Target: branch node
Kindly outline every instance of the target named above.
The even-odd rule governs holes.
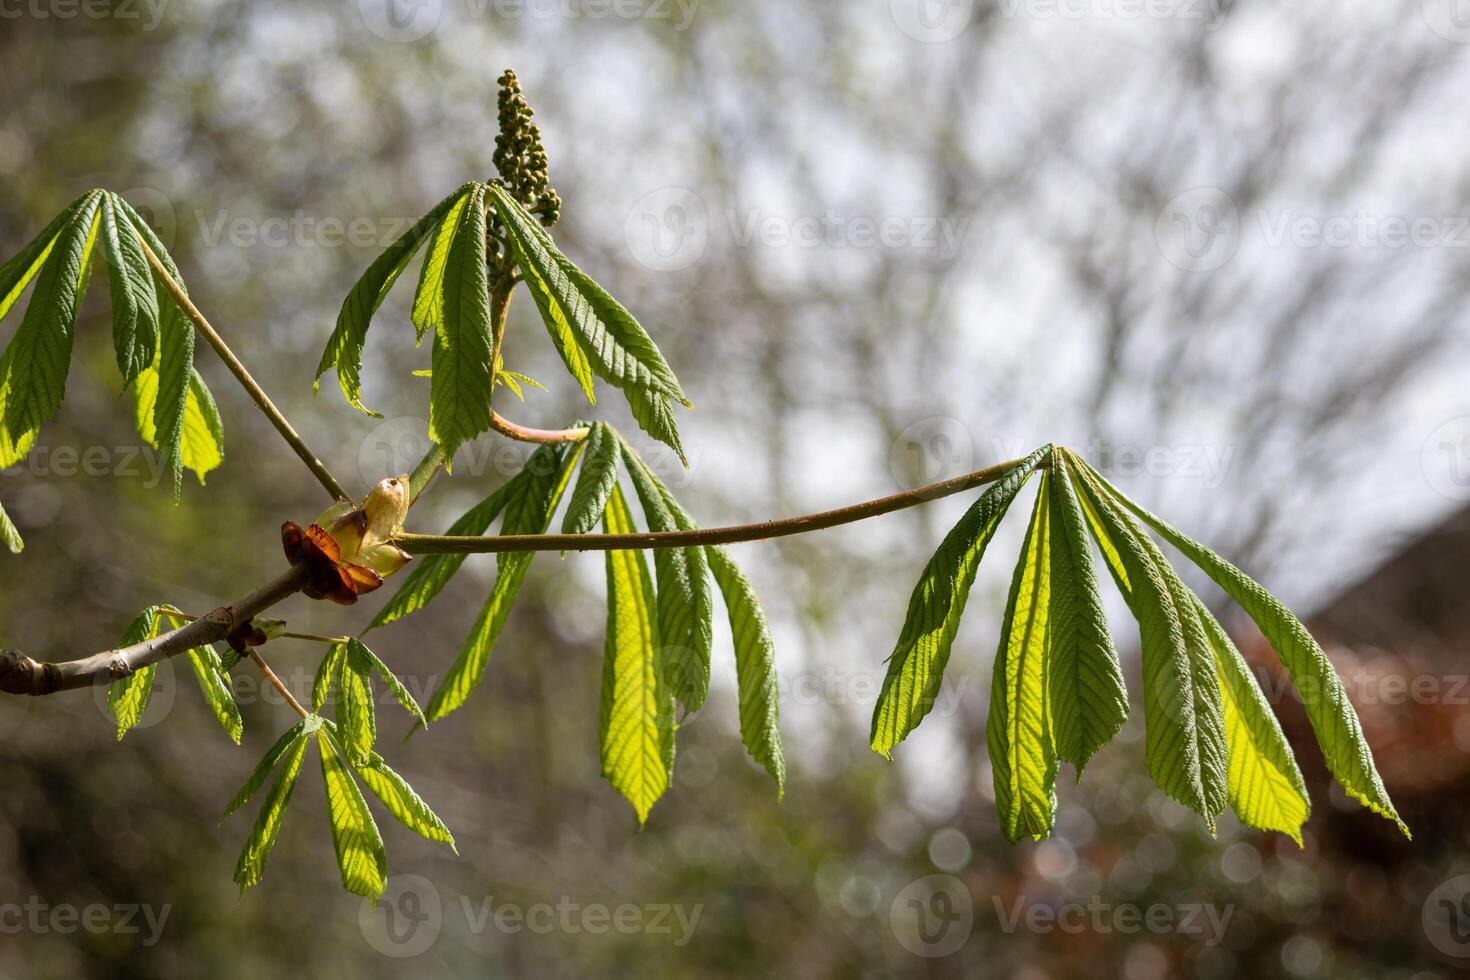
[[[11,694],[41,695],[50,693],[56,689],[59,683],[59,673],[53,665],[40,663],[17,650],[0,650],[0,691]]]

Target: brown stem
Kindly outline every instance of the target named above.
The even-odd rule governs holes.
[[[401,534],[394,541],[412,554],[528,552],[537,551],[596,551],[685,547],[752,541],[798,534],[860,521],[958,493],[997,480],[1023,461],[1014,460],[886,497],[820,513],[744,525],[688,530],[610,534],[540,534],[485,536],[456,536]]]
[[[140,235],[138,240],[151,267],[175,302],[218,355],[253,400],[333,499],[349,499],[349,495],[302,439],[214,328],[192,302],[187,294]]]
[[[139,669],[203,645],[223,640],[235,627],[297,592],[307,583],[305,566],[294,566],[286,572],[229,606],[221,607],[194,621],[149,640],[125,648],[105,651],[75,660],[56,663],[42,663],[16,651],[0,651],[0,691],[12,694],[44,695],[113,681],[131,675]]]
[[[492,410],[491,417],[491,425],[494,430],[507,437],[521,442],[548,444],[577,442],[582,440],[591,432],[589,428],[581,427],[557,430],[548,430],[522,426],[505,418]]]
[[[251,659],[266,678],[291,707],[303,718],[307,717],[309,713],[300,703],[263,658],[256,648],[252,647],[248,651]]]

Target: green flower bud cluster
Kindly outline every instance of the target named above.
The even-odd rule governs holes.
[[[505,185],[545,226],[550,227],[558,221],[561,204],[560,196],[549,185],[546,155],[538,126],[531,121],[533,113],[522,93],[518,79],[512,70],[508,69],[499,79],[498,108],[499,133],[495,141],[494,163]]]

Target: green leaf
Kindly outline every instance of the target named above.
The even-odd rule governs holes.
[[[150,701],[157,667],[151,664],[140,668],[128,676],[112,682],[108,689],[109,706],[117,722],[117,739],[121,740],[140,720]],[[121,649],[155,638],[159,634],[162,624],[160,615],[161,607],[155,605],[147,608],[128,625],[119,643]]]
[[[683,458],[670,404],[675,401],[689,405],[675,376],[652,339],[632,315],[559,251],[541,225],[501,185],[491,185],[489,189],[520,268],[558,352],[593,403],[592,373],[623,390],[640,425],[653,436],[671,446]]]
[[[71,203],[50,222],[45,229],[0,268],[0,320],[5,317],[43,266],[53,250],[63,228],[71,223],[78,211],[89,203],[94,192],[89,192]]]
[[[373,619],[367,630],[391,623],[424,607],[442,591],[466,560],[468,554],[434,554],[419,559],[413,565],[401,588]],[[451,536],[482,536],[509,502],[524,494],[535,477],[533,465],[559,466],[559,458],[553,459],[549,453],[538,450],[522,471],[460,517],[445,533]]]
[[[1228,788],[1230,805],[1242,822],[1257,829],[1281,831],[1302,846],[1301,829],[1311,810],[1305,784],[1285,737],[1250,668],[1224,630],[1200,600],[1194,596],[1194,604],[1213,651],[1221,689],[1229,756]]]
[[[604,422],[594,422],[584,440],[579,474],[562,526],[562,534],[584,534],[591,530],[603,516],[606,505],[614,490],[617,480],[620,455],[620,445],[616,433]]]
[[[1281,659],[1300,694],[1329,770],[1348,794],[1378,814],[1393,821],[1407,837],[1410,832],[1397,813],[1383,785],[1357,715],[1333,665],[1306,627],[1273,595],[1231,563],[1129,500],[1093,471],[1101,487],[1122,505],[1138,516],[1199,567],[1246,611]]]
[[[1048,686],[1048,657],[1050,650],[1051,575],[1050,476],[1044,472],[1025,539],[1013,577],[994,666],[987,723],[987,740],[998,816],[1007,838],[1014,843],[1026,834],[1039,841],[1050,834],[1055,818],[1057,759],[1052,736],[1053,722]]]
[[[158,358],[156,362],[157,387],[153,412],[154,435],[164,466],[171,474],[175,501],[180,498],[184,463],[184,431],[191,384],[194,377],[193,363],[195,336],[192,324],[179,315],[164,316],[160,326]]]
[[[283,752],[285,761],[261,808],[256,821],[239,857],[233,879],[243,890],[258,883],[262,878],[266,861],[277,839],[286,809],[294,792],[294,788],[302,766],[307,745],[304,727],[291,741]]]
[[[68,375],[78,310],[91,273],[93,249],[98,233],[100,191],[87,194],[60,229],[35,280],[35,287],[25,314],[3,357],[3,383],[6,389],[4,427],[11,440],[18,445],[50,418],[61,405]]]
[[[721,592],[726,607],[734,641],[742,741],[751,757],[764,768],[777,784],[779,800],[783,795],[786,774],[779,722],[779,693],[774,651],[774,641],[767,618],[751,583],[722,547],[706,547],[705,552],[709,568]]]
[[[382,678],[397,701],[408,713],[415,717],[420,725],[426,727],[427,721],[422,710],[412,695],[400,680],[375,653],[368,648],[358,638],[351,638],[348,644],[349,658],[356,657],[370,665]]]
[[[459,446],[489,428],[492,354],[490,302],[485,250],[486,221],[483,186],[471,187],[450,245],[444,270],[443,315],[434,335],[430,404],[430,437],[444,448],[448,460]]]
[[[343,886],[348,892],[375,899],[386,889],[386,855],[382,839],[361,792],[328,732],[320,729],[317,736],[332,834]]]
[[[340,662],[339,679],[340,694],[336,704],[337,726],[343,747],[349,758],[355,762],[367,759],[372,752],[376,739],[376,714],[371,675],[374,659],[360,642],[350,641]]]
[[[417,341],[421,342],[426,333],[439,328],[444,322],[446,301],[445,292],[445,280],[450,251],[470,200],[471,184],[461,188],[459,199],[452,203],[434,229],[427,254],[422,265],[411,314],[411,320],[415,327]]]
[[[674,762],[674,698],[656,662],[661,655],[655,615],[653,583],[641,551],[615,550],[606,552],[608,613],[600,707],[601,762],[603,775],[634,807],[642,826],[651,808],[668,788]],[[635,527],[621,490],[615,485],[605,507],[604,526],[607,533],[630,533]]]
[[[23,551],[24,543],[17,529],[5,511],[2,504],[0,507],[0,542],[13,554],[19,554]]]
[[[1214,657],[1187,589],[1147,533],[1102,493],[1074,454],[1066,455],[1094,515],[1106,532],[1105,554],[1113,550],[1121,563],[1120,586],[1139,625],[1143,661],[1147,763],[1152,778],[1168,795],[1202,815],[1213,832],[1214,818],[1228,803],[1228,750]]]
[[[448,844],[457,854],[457,849],[452,835],[445,824],[401,776],[387,765],[375,752],[367,764],[356,767],[363,780],[396,819],[405,826],[429,840]]]
[[[1075,764],[1078,780],[1090,757],[1117,734],[1126,722],[1128,703],[1119,660],[1108,626],[1093,563],[1091,543],[1074,487],[1064,465],[1059,465],[1054,452],[1049,497],[1049,521],[1051,609],[1049,615],[1051,658],[1048,673],[1057,756]]]
[[[890,660],[872,722],[870,741],[874,750],[889,759],[893,750],[930,712],[938,695],[953,643],[980,560],[1007,508],[1049,449],[1043,446],[1001,477],[978,498],[947,536],[928,563],[911,596],[903,628]]]
[[[497,575],[492,592],[450,671],[434,694],[426,711],[429,720],[437,720],[461,706],[481,680],[495,642],[503,627],[533,557],[531,552],[497,554]],[[565,445],[540,446],[526,463],[527,479],[522,483],[511,482],[517,487],[506,499],[501,534],[545,533],[567,483],[578,453],[566,451]]]
[[[321,719],[314,715],[299,721],[280,736],[262,758],[225,810],[224,817],[228,817],[250,801],[282,759],[304,744],[309,735],[321,725]]]
[[[222,424],[215,401],[196,369],[191,368],[183,418],[179,431],[179,452],[182,465],[195,473],[202,486],[207,474],[223,462],[223,437]],[[155,420],[159,382],[158,359],[143,371],[135,382],[135,420],[141,436],[149,445],[159,448]]]
[[[313,712],[319,712],[329,698],[333,682],[342,669],[342,664],[346,656],[346,644],[337,644],[332,646],[324,656],[314,677],[311,708]]]
[[[346,297],[316,371],[314,387],[319,386],[321,376],[330,368],[336,367],[339,384],[345,396],[354,407],[373,417],[382,417],[361,403],[361,373],[363,349],[372,318],[408,263],[417,252],[433,228],[437,228],[453,208],[460,207],[473,186],[472,182],[463,185],[443,200],[374,260]]]
[[[107,192],[101,199],[101,235],[108,264],[116,360],[125,384],[130,383],[153,362],[158,343],[160,312],[152,272],[139,240],[126,216],[120,217],[115,195]]]
[[[713,598],[705,549],[695,547],[682,549],[666,548],[654,550],[659,633],[664,650],[665,675],[676,698],[684,704],[686,712],[697,712],[707,700],[710,679],[713,636]],[[624,443],[623,454],[648,525],[651,531],[694,530],[696,525],[645,462]]]
[[[201,690],[215,719],[236,744],[240,743],[243,731],[243,721],[229,684],[224,675],[222,663],[217,652],[210,645],[189,650],[188,654]]]

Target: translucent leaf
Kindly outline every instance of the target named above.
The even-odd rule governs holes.
[[[1047,679],[1051,599],[1049,475],[1043,474],[1022,550],[1015,568],[994,665],[986,732],[997,810],[1003,831],[1012,843],[1027,835],[1038,840],[1049,836],[1055,819],[1057,762],[1052,733],[1052,718]]]
[[[346,656],[346,644],[337,644],[330,647],[320,663],[313,682],[311,710],[318,713],[329,699],[333,683],[341,671],[342,663]]]
[[[153,362],[158,340],[160,312],[151,269],[136,234],[126,216],[120,214],[113,194],[107,193],[101,199],[101,236],[109,269],[114,341],[117,363],[126,385]]]
[[[236,744],[240,743],[243,731],[243,721],[229,684],[224,675],[222,663],[217,652],[211,647],[205,646],[190,650],[188,655],[200,688],[215,719]]]
[[[1098,585],[1090,539],[1074,487],[1064,465],[1057,465],[1054,453],[1049,486],[1049,523],[1051,608],[1050,612],[1051,658],[1048,674],[1057,756],[1076,765],[1078,779],[1091,756],[1114,737],[1127,720],[1128,703],[1119,658],[1113,644]]]
[[[722,547],[706,547],[705,552],[709,568],[723,596],[734,639],[742,740],[748,752],[777,782],[778,798],[784,794],[785,768],[779,723],[779,697],[773,639],[769,624],[751,583]]]
[[[608,612],[600,707],[601,760],[603,776],[633,805],[642,825],[651,808],[669,786],[674,760],[674,698],[655,661],[661,654],[654,609],[653,583],[641,551],[616,550],[606,552]],[[607,533],[631,533],[635,527],[620,489],[614,486],[606,505],[603,524]]]
[[[578,478],[572,493],[562,527],[562,534],[585,534],[597,525],[617,482],[620,455],[620,445],[616,434],[605,423],[595,422],[584,441]]]
[[[238,859],[233,880],[244,890],[258,883],[262,878],[266,861],[277,839],[286,809],[294,792],[294,788],[302,766],[307,745],[304,727],[291,741],[278,759],[284,757],[284,762],[260,810],[255,823]]]
[[[19,554],[23,551],[24,543],[17,529],[2,506],[0,506],[0,542],[13,554]]]
[[[197,370],[191,368],[189,386],[182,423],[179,432],[179,449],[182,465],[195,473],[202,485],[207,474],[222,463],[224,457],[222,424],[215,401]],[[135,401],[135,418],[141,437],[151,446],[158,448],[155,421],[156,403],[159,383],[158,362],[156,358],[154,363],[140,373],[134,385]]]
[[[117,722],[117,739],[121,740],[127,732],[139,722],[149,703],[154,683],[156,666],[150,664],[125,677],[112,682],[108,689],[108,704]],[[119,643],[120,648],[131,646],[154,638],[159,635],[162,624],[160,606],[150,606],[137,616],[127,627]]]
[[[429,840],[444,843],[457,851],[453,837],[445,824],[403,778],[386,764],[379,755],[374,754],[366,765],[358,766],[357,771],[365,783],[400,823]]]
[[[386,888],[386,855],[382,839],[361,792],[327,731],[319,730],[317,736],[332,835],[343,886],[348,892],[374,899],[378,898]]]
[[[1049,450],[1043,446],[990,486],[967,511],[956,526],[949,532],[925,568],[911,596],[902,632],[891,656],[874,714],[870,738],[873,749],[889,759],[893,748],[907,736],[931,710],[938,695],[953,643],[982,554],[1015,496]]]
[[[247,804],[269,777],[281,760],[304,743],[320,724],[320,719],[314,715],[298,722],[282,734],[262,758],[225,810],[224,817],[229,816]]]
[[[529,552],[497,554],[497,576],[491,594],[453,665],[430,701],[425,713],[430,721],[441,718],[462,705],[481,680],[495,642],[501,632],[534,554]],[[578,454],[562,445],[538,447],[526,464],[527,479],[506,498],[501,529],[502,534],[546,533]]]
[[[439,328],[444,323],[446,271],[451,248],[470,201],[471,185],[466,185],[433,229],[430,245],[421,269],[410,318],[415,327],[417,340],[421,341],[425,334]]]
[[[339,679],[339,695],[336,705],[337,728],[345,753],[355,762],[367,759],[371,755],[376,739],[376,713],[371,678],[374,659],[361,643],[353,641],[346,645],[345,655],[340,658]]]
[[[0,268],[0,320],[6,316],[46,262],[57,242],[63,228],[71,224],[78,211],[89,205],[95,192],[90,192],[74,201],[51,221],[45,229]]]
[[[400,680],[375,653],[368,648],[358,638],[350,638],[348,645],[349,657],[355,657],[369,664],[383,680],[398,703],[422,725],[426,727],[427,721],[422,710],[412,695]]]
[[[435,330],[431,361],[432,367],[429,428],[431,438],[443,447],[449,460],[457,447],[490,427],[490,410],[492,349],[490,301],[485,252],[486,218],[483,186],[471,187],[447,255],[444,275],[442,320]]]
[[[474,184],[466,183],[442,201],[375,259],[346,297],[315,374],[316,384],[329,368],[335,367],[343,393],[352,405],[367,414],[378,417],[377,413],[365,407],[361,401],[360,380],[363,348],[372,319],[405,267],[430,233],[456,205],[461,205]]]

